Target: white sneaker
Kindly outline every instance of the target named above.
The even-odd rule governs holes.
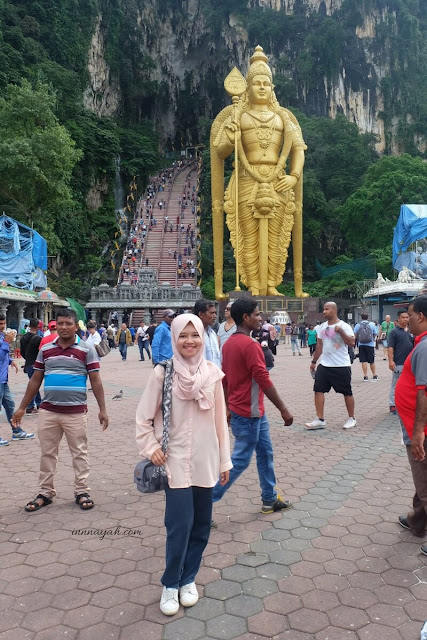
[[[324,419],[322,420],[318,418],[317,418],[311,422],[305,423],[306,428],[309,430],[316,430],[325,428],[327,423]]]
[[[172,588],[163,587],[162,595],[160,602],[160,609],[163,614],[169,616],[174,615],[178,612],[179,608],[178,593],[178,589]]]
[[[349,418],[343,426],[344,429],[349,429],[354,427],[357,425],[357,421],[353,418]]]
[[[199,596],[197,588],[195,582],[193,582],[188,584],[181,587],[179,593],[180,603],[185,607],[189,607],[193,606],[198,602]]]

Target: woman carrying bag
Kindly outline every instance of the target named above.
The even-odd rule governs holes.
[[[137,410],[136,421],[136,440],[140,456],[150,459],[154,465],[164,466],[167,474],[165,524],[167,532],[166,553],[166,568],[161,580],[163,588],[159,609],[166,615],[173,615],[178,612],[179,602],[186,607],[193,606],[199,600],[195,580],[210,533],[212,510],[212,490],[219,477],[222,485],[227,483],[231,467],[230,448],[224,395],[221,381],[224,375],[218,367],[204,358],[204,328],[200,319],[192,314],[181,314],[174,319],[171,326],[173,376],[170,393],[162,393],[166,367],[157,365],[152,372]],[[165,454],[160,444],[163,439],[164,415],[168,415]]]

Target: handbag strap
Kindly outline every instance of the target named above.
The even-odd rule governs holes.
[[[159,363],[165,368],[165,375],[163,383],[162,400],[163,429],[162,440],[162,450],[165,455],[169,445],[169,435],[171,411],[172,393],[173,363],[172,358]]]

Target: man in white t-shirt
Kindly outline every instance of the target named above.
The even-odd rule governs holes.
[[[320,360],[315,376],[314,389],[315,397],[316,419],[305,424],[307,430],[316,430],[325,428],[326,424],[324,413],[325,394],[332,388],[338,393],[343,394],[349,417],[342,428],[349,429],[356,426],[356,421],[354,417],[354,400],[351,385],[351,363],[347,347],[353,347],[355,343],[355,338],[352,327],[338,318],[337,307],[334,302],[328,302],[324,304],[323,312],[326,322],[316,327],[317,337],[317,344],[310,367],[312,374],[316,369],[316,363]]]

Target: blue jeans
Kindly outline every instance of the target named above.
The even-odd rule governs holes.
[[[42,401],[41,396],[39,391],[37,391],[37,393],[33,399],[32,399],[28,405],[27,409],[33,409],[36,404],[37,408],[40,406]],[[34,370],[33,366],[29,366],[27,369],[27,373],[29,380],[33,376]]]
[[[255,451],[259,479],[261,490],[261,497],[263,502],[274,502],[278,496],[275,490],[276,480],[273,462],[273,449],[270,434],[269,425],[266,415],[259,418],[246,418],[231,411],[231,427],[235,440],[233,452],[231,456],[233,467],[230,471],[228,483],[222,486],[218,482],[213,491],[213,502],[220,500],[226,491],[249,466],[253,454]]]
[[[212,488],[204,488],[193,486],[186,488],[172,489],[168,487],[166,493],[165,525],[167,530],[166,553],[166,568],[161,580],[162,584],[169,588],[177,588],[193,582],[199,569],[203,552],[208,542],[211,528],[212,506]]]
[[[11,425],[11,419],[15,411],[15,404],[11,393],[9,388],[8,383],[2,383],[0,386],[0,406],[2,405],[4,407],[7,419]]]
[[[143,362],[144,360],[144,348],[150,360],[151,356],[149,346],[149,340],[146,340],[142,341],[142,340],[138,338],[138,345],[140,353],[140,357]]]
[[[123,360],[126,360],[127,354],[127,344],[125,343],[119,343],[119,350]]]

